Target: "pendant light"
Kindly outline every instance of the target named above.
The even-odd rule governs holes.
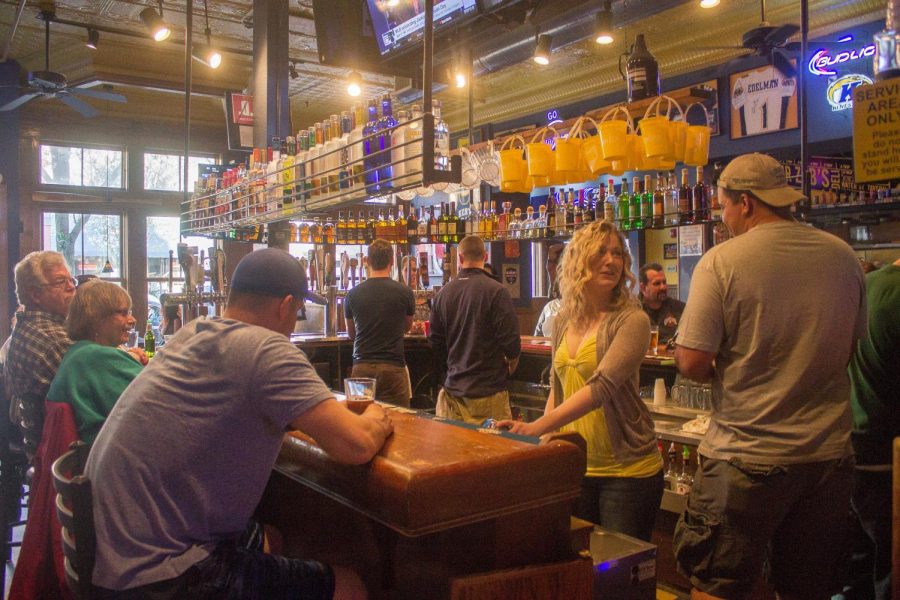
[[[109,257],[109,220],[110,216],[106,214],[105,218],[106,230],[106,260],[104,265],[101,270],[101,273],[108,274],[113,272],[114,270]]]
[[[211,42],[211,30],[209,26],[208,13],[208,7],[207,0],[204,0],[204,9],[206,25],[205,28],[206,44],[195,44],[192,48],[192,57],[202,63],[213,69],[217,69],[222,64],[222,56],[221,52],[214,48]]]
[[[356,97],[361,94],[362,84],[362,78],[360,74],[356,71],[352,71],[349,75],[348,79],[347,92],[351,97]]]
[[[595,34],[595,43],[602,45],[610,45],[614,40],[613,33],[611,4],[610,0],[606,0],[604,8],[597,16],[597,26]]]
[[[533,57],[534,62],[543,66],[548,65],[550,61],[550,54],[552,46],[552,36],[549,34],[541,34],[537,36],[537,40],[535,50]]]
[[[140,19],[148,30],[155,41],[160,42],[165,40],[171,35],[171,29],[167,23],[162,19],[162,0],[159,0],[159,13],[154,8],[150,7],[145,8],[140,14]]]
[[[712,8],[719,5],[720,4],[720,0],[701,0],[700,3],[701,8]]]

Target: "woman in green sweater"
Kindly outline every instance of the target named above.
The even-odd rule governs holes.
[[[117,284],[92,279],[79,286],[72,302],[66,324],[67,333],[75,343],[65,354],[46,397],[53,402],[66,402],[72,405],[80,439],[89,444],[93,441],[122,392],[143,368],[139,355],[124,351],[118,347],[127,342],[129,332],[134,326],[135,320],[131,313],[131,299],[127,292]]]

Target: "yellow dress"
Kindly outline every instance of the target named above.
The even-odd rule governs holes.
[[[587,441],[587,467],[586,476],[603,477],[647,477],[655,475],[662,467],[662,459],[658,452],[652,452],[645,457],[632,462],[622,462],[615,459],[612,449],[603,408],[598,408],[562,427],[562,431],[573,431],[579,433]],[[560,381],[564,397],[568,398],[584,386],[597,367],[596,334],[586,336],[574,357],[570,357],[566,338],[570,331],[566,331],[554,356],[554,368]]]

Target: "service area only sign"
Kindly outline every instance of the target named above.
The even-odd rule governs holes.
[[[859,85],[853,91],[853,142],[855,181],[859,183],[883,181],[900,178],[900,78],[895,78],[869,85]]]

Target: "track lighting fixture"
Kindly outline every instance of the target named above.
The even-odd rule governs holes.
[[[209,26],[208,9],[207,0],[204,0],[205,26],[204,32],[206,39],[206,44],[197,44],[193,46],[192,51],[193,58],[213,69],[218,68],[222,62],[222,56],[221,52],[214,48],[211,41],[211,30]]]
[[[297,72],[296,67],[294,62],[290,62],[288,67],[289,73],[289,77],[292,79],[296,79],[299,77],[299,73]]]
[[[534,62],[540,65],[548,65],[550,61],[550,54],[552,46],[552,36],[549,34],[541,34],[537,36],[537,40],[533,58]]]
[[[171,30],[169,26],[162,18],[162,2],[159,2],[160,9],[158,13],[155,8],[149,7],[145,8],[140,14],[140,18],[148,30],[155,41],[160,42],[165,40],[171,35]]]
[[[347,92],[349,96],[356,97],[361,94],[362,80],[360,75],[357,71],[353,71],[349,74],[348,79]]]
[[[611,3],[607,0],[605,4],[604,10],[598,13],[597,18],[597,25],[595,38],[596,44],[606,45],[610,44],[614,41],[613,34],[612,20]]]
[[[701,0],[699,5],[703,8],[712,8],[720,4],[720,0]]]
[[[89,28],[87,31],[87,39],[85,43],[86,47],[93,50],[97,50],[99,42],[99,31],[95,29]]]
[[[219,51],[207,44],[195,44],[192,48],[192,57],[196,60],[214,69],[218,68],[222,62],[222,55]]]

